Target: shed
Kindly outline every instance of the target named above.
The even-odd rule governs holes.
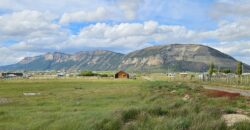
[[[115,78],[129,78],[129,74],[123,71],[120,71],[115,74]]]

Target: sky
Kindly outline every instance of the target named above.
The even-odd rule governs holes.
[[[202,44],[212,47],[232,56],[238,60],[250,64],[250,0],[35,0],[0,0],[0,65],[6,65],[15,63],[26,57],[40,55],[49,52],[55,52],[74,53],[79,51],[94,50],[108,50],[126,54],[132,51],[144,48],[149,46],[173,44],[175,43],[186,44]]]

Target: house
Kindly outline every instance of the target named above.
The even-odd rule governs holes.
[[[12,78],[19,77],[23,77],[23,73],[2,73],[2,77],[5,78]]]
[[[123,71],[120,71],[115,74],[115,78],[129,78],[129,74]]]

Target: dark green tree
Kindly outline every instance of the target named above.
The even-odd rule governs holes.
[[[239,77],[242,75],[243,71],[243,63],[242,62],[238,62],[237,64],[236,73]]]
[[[243,63],[242,62],[238,62],[237,64],[236,73],[238,76],[238,84],[242,83],[241,82],[241,76],[243,72]]]
[[[214,71],[215,66],[214,63],[211,63],[208,71],[209,75],[209,80],[211,80],[213,74],[215,70]]]

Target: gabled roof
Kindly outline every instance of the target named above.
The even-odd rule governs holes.
[[[124,73],[129,74],[126,72],[121,70],[116,73],[116,74],[120,73]]]

